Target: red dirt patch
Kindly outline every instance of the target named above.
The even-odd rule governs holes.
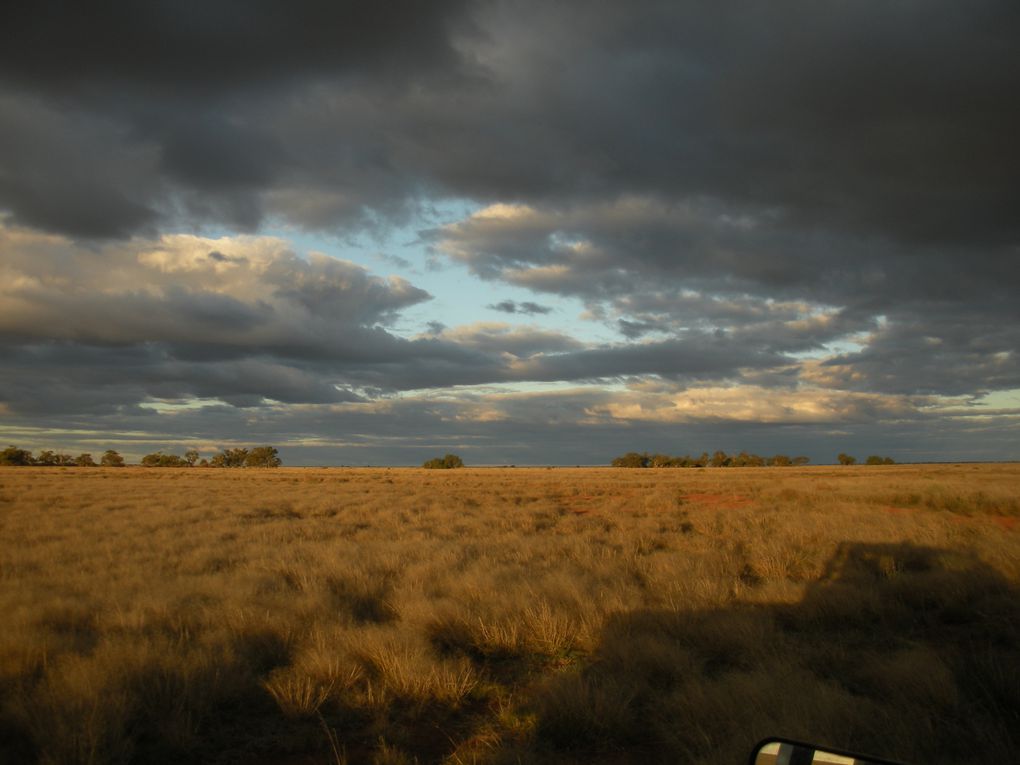
[[[893,506],[886,506],[881,509],[890,514],[896,515],[913,514],[918,512],[918,508],[914,508]]]
[[[697,504],[707,507],[723,509],[737,509],[752,504],[753,500],[747,496],[735,494],[699,493],[690,493],[682,496],[683,502],[688,503]]]

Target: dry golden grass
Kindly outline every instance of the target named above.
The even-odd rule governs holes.
[[[742,762],[754,741],[771,733],[919,762],[1016,761],[1020,755],[1020,467],[1011,464],[778,469],[468,469],[441,472],[412,469],[0,469],[0,761],[5,763],[210,762],[299,763]]]

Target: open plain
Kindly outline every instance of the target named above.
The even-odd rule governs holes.
[[[1020,468],[1017,464],[735,469],[280,469],[0,468],[0,760],[6,763],[287,763],[743,762],[754,741],[773,733],[920,763],[1017,761],[1020,748]]]

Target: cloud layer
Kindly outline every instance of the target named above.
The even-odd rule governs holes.
[[[765,427],[780,443],[822,444],[825,433],[864,429],[888,443],[952,432],[941,454],[960,458],[1015,437],[1014,391],[1020,388],[1020,99],[1020,8],[1010,0],[816,4],[805,0],[603,4],[449,1],[430,3],[209,3],[199,6],[121,3],[100,10],[62,2],[12,9],[0,33],[0,412],[7,427],[81,429],[89,417],[116,432],[176,433],[195,407],[236,436],[259,426],[302,443],[336,442],[340,424],[384,444],[401,422],[427,444],[430,435],[551,444],[538,461],[593,461],[592,431],[641,442],[677,432],[719,440]],[[469,321],[440,314],[406,332],[396,325],[430,300],[409,260],[386,252],[378,258],[404,274],[388,276],[264,233],[286,227],[311,238],[416,228],[421,258],[440,268],[461,269],[505,293]],[[444,203],[466,210],[459,220],[427,225],[428,211]]]

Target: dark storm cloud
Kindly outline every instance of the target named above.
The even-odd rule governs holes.
[[[449,46],[449,25],[457,14],[461,2],[390,2],[383,4],[362,0],[339,3],[299,0],[283,6],[269,0],[221,0],[205,3],[180,3],[158,0],[141,6],[130,1],[106,3],[101,8],[57,1],[11,7],[6,14],[0,63],[5,79],[26,88],[76,94],[109,84],[170,93],[208,94],[333,72],[404,73],[445,66],[455,57]]]
[[[101,138],[129,151],[95,153],[115,173],[136,176],[87,226],[55,209],[25,217],[21,193],[5,192],[3,202],[24,220],[79,234],[117,235],[173,210],[227,214],[252,225],[269,209],[326,227],[355,218],[366,208],[397,210],[424,190],[458,197],[546,202],[645,194],[671,199],[712,197],[740,206],[771,208],[790,224],[919,244],[1015,244],[1020,196],[1013,180],[1020,170],[1018,89],[1020,12],[1010,1],[819,4],[793,0],[765,5],[735,1],[722,4],[648,2],[624,5],[461,3],[254,4],[134,5],[100,11],[68,3],[21,6],[5,16],[0,75],[15,103],[40,102],[74,126],[97,120],[110,122]],[[64,163],[57,158],[36,167],[37,188],[56,188]],[[133,154],[149,151],[160,159],[154,167]],[[92,189],[85,183],[76,193],[85,201]]]
[[[0,42],[0,203],[21,222],[82,237],[121,237],[160,222],[203,220],[253,230],[267,213],[262,197],[266,192],[322,186],[315,198],[327,197],[337,190],[329,177],[317,178],[328,157],[330,139],[303,153],[301,131],[274,133],[263,125],[317,81],[346,90],[401,88],[420,79],[445,81],[459,76],[461,62],[450,41],[455,31],[469,23],[458,3],[298,2],[284,7],[272,2],[180,4],[160,2],[139,6],[129,2],[88,9],[73,2],[20,5],[6,12]],[[338,187],[354,199],[341,215],[336,210],[318,221],[328,227],[363,214],[363,203],[386,205],[382,197],[355,191],[381,185],[360,144],[337,170],[349,180]],[[390,184],[385,192],[402,198],[407,192]],[[333,136],[341,141],[351,138],[350,131]]]
[[[153,224],[157,216],[153,206],[159,187],[157,146],[128,139],[126,127],[104,116],[66,111],[30,96],[21,97],[0,91],[0,208],[6,207],[23,223],[47,230],[56,230],[83,237],[123,236]]]

